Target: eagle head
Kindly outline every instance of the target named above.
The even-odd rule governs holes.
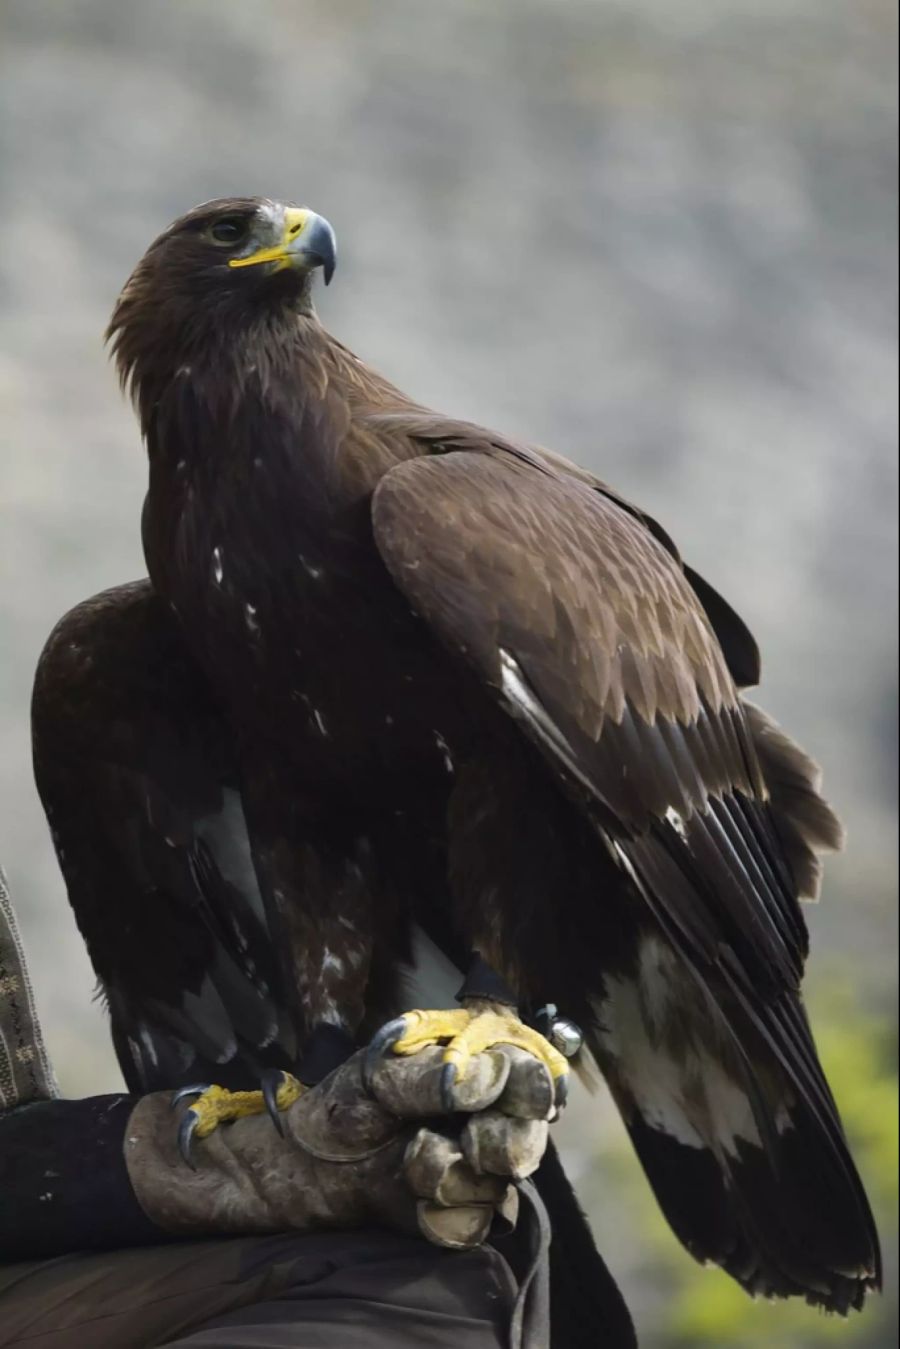
[[[122,289],[107,330],[121,378],[143,402],[147,386],[191,361],[193,350],[214,351],[226,333],[232,341],[243,331],[259,329],[281,316],[312,312],[311,287],[313,273],[321,268],[327,285],[336,267],[336,238],[330,223],[312,210],[262,198],[231,198],[202,203],[174,222],[152,243]]]

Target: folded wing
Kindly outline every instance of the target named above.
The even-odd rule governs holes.
[[[796,1293],[839,1311],[856,1304],[878,1276],[877,1242],[869,1209],[812,1042],[798,993],[808,941],[798,896],[815,890],[814,849],[836,839],[833,817],[819,800],[804,756],[799,760],[759,713],[742,705],[730,664],[745,682],[754,674],[752,637],[710,587],[697,589],[665,535],[582,474],[569,473],[554,460],[454,426],[445,433],[412,422],[405,432],[428,443],[432,455],[403,463],[383,479],[372,503],[375,541],[396,584],[456,658],[468,663],[541,752],[576,804],[589,815],[642,912],[630,970],[597,982],[594,1045],[661,1203],[676,1230],[698,1257],[717,1260],[754,1292]],[[690,1199],[698,1184],[705,1202]]]
[[[278,1066],[291,1061],[291,1037],[280,1016],[274,966],[249,847],[228,733],[164,608],[146,582],[110,590],[77,607],[57,624],[42,653],[35,681],[32,714],[35,775],[74,912],[108,1005],[120,1066],[132,1090],[154,1090],[200,1079],[245,1087],[268,1062]]]

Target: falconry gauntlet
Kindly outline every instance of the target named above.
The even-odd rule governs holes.
[[[485,1239],[496,1217],[514,1224],[517,1196],[509,1183],[531,1175],[541,1161],[554,1108],[554,1085],[546,1067],[525,1051],[504,1045],[476,1056],[449,1104],[442,1083],[442,1051],[437,1046],[403,1058],[388,1056],[364,1076],[364,1050],[304,1094],[282,1115],[283,1137],[266,1115],[240,1119],[195,1142],[191,1166],[182,1159],[170,1092],[136,1098],[123,1095],[62,1102],[43,1043],[11,902],[0,873],[0,1159],[8,1222],[0,1221],[0,1260],[46,1257],[72,1250],[145,1244],[168,1235],[237,1234],[382,1225],[421,1234],[442,1247],[468,1248]]]
[[[433,1047],[408,1058],[384,1058],[366,1084],[362,1071],[364,1052],[357,1053],[316,1087],[309,1089],[282,1114],[283,1138],[266,1115],[237,1120],[196,1143],[191,1167],[180,1154],[168,1092],[143,1097],[133,1111],[126,1130],[125,1155],[130,1181],[141,1206],[154,1223],[174,1234],[239,1233],[383,1225],[423,1235],[438,1245],[466,1249],[485,1239],[497,1214],[508,1223],[515,1221],[516,1195],[509,1182],[532,1174],[544,1153],[554,1087],[547,1069],[524,1051],[504,1046],[478,1056],[456,1091],[454,1114],[447,1115],[441,1097],[442,1050]]]

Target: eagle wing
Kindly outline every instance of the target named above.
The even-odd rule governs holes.
[[[384,478],[372,503],[376,542],[395,582],[450,649],[474,666],[571,789],[584,795],[613,844],[628,853],[648,840],[684,865],[694,851],[703,856],[713,885],[685,886],[652,903],[698,968],[721,961],[723,945],[738,953],[750,976],[764,988],[797,987],[807,948],[806,930],[793,882],[768,809],[768,792],[738,694],[710,622],[675,556],[626,508],[586,484],[498,450],[486,453],[453,451],[400,465]],[[688,849],[684,835],[697,835]]]
[[[38,664],[32,706],[35,775],[74,912],[108,1005],[119,1063],[131,1090],[156,1090],[200,1080],[247,1087],[264,1065],[281,1066],[292,1061],[291,1041],[280,1016],[274,964],[252,863],[228,734],[163,605],[145,581],[107,591],[70,611],[53,630]]]
[[[623,1032],[611,981],[601,998],[593,1046],[619,1101],[644,1165],[673,1226],[697,1255],[718,1260],[753,1291],[797,1292],[841,1310],[860,1301],[865,1287],[880,1276],[873,1222],[797,995],[808,944],[798,896],[818,880],[806,853],[837,838],[837,825],[826,806],[817,820],[806,762],[763,716],[743,707],[729,663],[745,676],[755,674],[752,638],[711,588],[697,590],[668,538],[635,510],[549,456],[455,426],[443,430],[414,423],[404,430],[431,452],[398,465],[381,481],[373,500],[374,539],[394,581],[452,654],[470,664],[588,814],[629,884],[645,902],[663,940],[643,943],[635,985],[641,1001],[642,1043]],[[659,1107],[659,1082],[640,1083],[638,1059],[668,1069],[666,1037],[677,1038],[679,1023],[694,1025],[709,1076],[720,1073],[718,1099],[697,1056],[682,1044],[676,1105],[686,1116],[674,1129],[683,1154],[703,1146],[714,1156],[716,1172],[696,1173],[713,1198],[704,1214],[671,1184],[678,1170],[655,1128],[673,1132]],[[779,1202],[777,1174],[787,1164],[796,1170],[795,1192],[780,1191],[797,1219],[786,1226],[772,1215]],[[728,1106],[733,1088],[753,1118],[739,1139]],[[744,1145],[750,1137],[768,1160],[762,1172]],[[706,1121],[690,1105],[691,1090],[705,1099]],[[731,645],[729,662],[715,632],[717,620]],[[739,1234],[729,1227],[728,1207],[740,1209]],[[781,795],[774,801],[763,760]],[[791,780],[803,788],[790,802]]]

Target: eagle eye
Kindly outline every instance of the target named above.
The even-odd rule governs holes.
[[[209,233],[211,237],[215,242],[226,246],[240,243],[247,237],[250,227],[249,221],[245,217],[235,216],[226,216],[218,219],[211,225]]]

